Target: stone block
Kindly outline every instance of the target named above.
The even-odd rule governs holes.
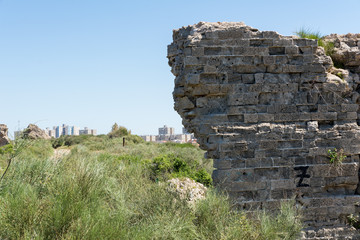
[[[290,148],[288,149],[297,148],[302,148],[303,146],[303,141],[301,140],[292,140],[290,141],[279,141],[278,144],[278,148],[281,149],[286,149]]]
[[[359,108],[359,105],[357,104],[341,104],[341,112],[357,112]]]
[[[193,47],[192,50],[192,55],[197,57],[200,56],[204,56],[204,47]]]
[[[188,75],[187,80],[186,82],[188,83],[186,84],[195,85],[199,84],[200,80],[200,75],[198,74],[190,74],[192,75]]]
[[[267,183],[266,182],[232,182],[230,190],[233,191],[247,191],[255,189],[260,189],[258,190],[265,189],[267,185]]]
[[[285,53],[291,55],[298,54],[299,52],[299,48],[296,46],[288,46],[290,47],[285,47]]]
[[[197,57],[187,56],[189,57],[185,57],[184,62],[185,65],[200,65],[200,62],[198,58]]]
[[[346,119],[349,120],[354,120],[358,119],[357,112],[347,112],[347,114]]]
[[[242,82],[246,84],[252,84],[256,81],[255,80],[254,74],[243,74],[242,77]]]
[[[325,121],[323,120],[333,121],[337,120],[337,113],[335,112],[330,112],[326,113],[320,112],[314,112],[312,113],[311,114],[311,120]]]
[[[222,55],[222,48],[220,47],[205,47],[204,50],[204,54],[207,55]]]
[[[177,46],[175,44],[171,44],[167,46],[167,53],[168,57],[172,57],[177,55],[178,53]]]
[[[275,65],[270,65],[266,66],[266,71],[263,72],[272,73],[282,73],[283,71],[283,66],[278,64],[273,64]]]
[[[313,54],[314,52],[314,48],[310,46],[303,46],[299,47],[299,49],[300,53],[305,54]]]
[[[299,113],[276,113],[278,114],[274,114],[274,121],[277,122],[291,122],[298,121],[299,117]]]
[[[258,116],[258,122],[273,122],[274,120],[274,114],[259,113]]]
[[[271,180],[270,182],[271,186],[271,190],[284,189],[295,189],[296,185],[294,180],[292,179],[282,179],[278,180]],[[288,196],[291,197],[293,196]]]
[[[269,50],[269,55],[285,55],[285,47],[269,47],[268,52]]]
[[[224,160],[218,159],[214,159],[213,163],[214,167],[215,168],[219,170],[230,169],[232,168],[232,161],[230,160]]]
[[[266,65],[274,65],[275,63],[276,56],[264,56],[263,59],[263,64]]]
[[[294,46],[295,45],[299,47],[307,46],[306,39],[293,39]]]
[[[258,114],[244,114],[244,122],[247,123],[257,123],[258,121]]]
[[[278,141],[266,140],[262,140],[264,141],[260,141],[259,144],[259,149],[277,149],[278,145]]]
[[[293,45],[293,39],[286,39],[281,38],[277,39],[274,39],[273,42],[273,46],[283,47],[284,46],[289,46]]]
[[[259,38],[255,39],[250,39],[250,43],[249,41],[251,47],[265,47],[272,46],[273,44],[273,39]]]
[[[289,73],[300,73],[304,72],[304,66],[302,65],[296,65],[288,64],[283,66],[283,71]]]

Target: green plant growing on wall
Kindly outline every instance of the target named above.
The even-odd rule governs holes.
[[[347,219],[350,225],[354,227],[355,229],[360,230],[360,224],[359,215],[349,214],[351,215],[347,216]]]
[[[324,36],[318,31],[313,31],[310,29],[306,28],[302,28],[298,31],[294,32],[298,37],[302,38],[313,39],[317,40],[318,44],[318,46],[320,46],[324,48],[326,55],[331,56],[334,52],[334,43],[332,42],[324,41]]]
[[[333,150],[329,149],[328,152],[330,160],[330,164],[331,164],[336,167],[340,167],[342,165],[343,161],[344,160],[345,160],[347,156],[344,154],[344,150],[342,149],[341,149],[338,151],[335,147]]]
[[[344,77],[342,73],[340,72],[336,73],[336,74],[339,78],[344,79]]]

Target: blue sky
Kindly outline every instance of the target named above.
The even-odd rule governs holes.
[[[0,85],[1,99],[0,122],[7,124],[11,132],[17,129],[20,120],[20,127],[25,127],[30,123],[36,123],[42,128],[65,124],[98,129],[98,133],[108,133],[114,121],[128,128],[135,134],[157,134],[157,128],[165,124],[175,127],[175,131],[180,133],[182,126],[180,117],[173,109],[172,95],[174,78],[167,63],[166,52],[167,46],[172,40],[172,30],[201,21],[217,22],[222,21],[242,21],[246,24],[261,30],[274,30],[284,35],[291,35],[301,27],[307,27],[325,34],[335,33],[344,34],[349,32],[360,33],[359,21],[360,1],[307,1],[239,1],[186,0],[177,1],[60,0],[0,0]]]

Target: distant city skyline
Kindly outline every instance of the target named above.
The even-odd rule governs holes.
[[[194,136],[194,134],[189,134],[184,127],[183,129],[182,127],[182,133],[178,134],[175,133],[175,131],[174,127],[170,127],[170,126],[165,125],[162,127],[158,128],[158,134],[156,135],[139,135],[147,142],[167,142],[188,143],[197,143],[197,141]]]
[[[77,126],[71,126],[64,124],[57,126],[53,126],[53,128],[51,130],[48,126],[45,130],[46,133],[51,137],[58,138],[62,136],[71,135],[69,136],[88,135],[97,135],[97,130],[95,129],[91,129],[87,127],[85,127],[82,129],[81,129]]]
[[[60,136],[67,135],[76,135],[74,136],[83,135],[97,135],[97,130],[95,129],[91,129],[87,127],[82,128],[84,129],[80,129],[80,127],[76,126],[70,126],[66,124],[63,123],[62,125],[54,126],[51,129],[50,127],[42,128],[39,126],[45,133],[51,137],[55,138],[59,138]],[[9,133],[8,135],[13,139],[17,137],[17,136],[21,136],[21,134],[26,128],[27,127],[23,128],[18,127],[18,129],[13,132],[13,135]]]
[[[104,133],[98,133],[97,129],[95,128],[91,129],[87,127],[81,127],[83,128],[73,125],[68,125],[64,123],[60,124],[62,125],[56,125],[51,128],[47,126],[48,127],[41,127],[41,125],[35,124],[43,130],[50,136],[57,138],[62,135],[72,135],[91,134],[96,135],[107,134],[111,132],[111,128],[108,132]],[[132,132],[132,134],[142,136],[149,135],[147,136],[168,135],[172,135],[191,134],[183,127],[181,128],[181,132],[180,130],[176,131],[174,127],[169,126],[165,124],[164,126],[153,130],[151,134],[137,134]],[[24,127],[18,127],[15,131],[11,132],[9,130],[9,136],[12,140],[15,136],[17,132],[21,132],[30,124],[28,124]],[[84,132],[84,131],[88,131],[89,132]],[[93,133],[90,132],[93,131]],[[130,130],[132,129],[127,129]]]

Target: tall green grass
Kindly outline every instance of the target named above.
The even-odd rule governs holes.
[[[116,146],[105,147],[101,150],[91,151],[88,146],[78,145],[73,147],[70,154],[58,160],[52,159],[48,141],[41,141],[30,147],[17,157],[0,185],[0,239],[220,239],[269,239],[273,236],[284,236],[275,233],[291,232],[297,234],[298,228],[283,228],[288,218],[273,222],[277,225],[263,224],[261,220],[249,219],[243,212],[233,211],[231,203],[227,197],[210,188],[206,199],[198,202],[195,208],[189,207],[188,204],[166,189],[167,185],[163,182],[156,183],[151,179],[152,171],[146,159],[151,159],[159,154],[177,154],[184,159],[192,160],[196,152],[202,153],[198,148],[147,144],[143,143],[131,145],[121,149]],[[269,215],[259,215],[261,219]],[[294,212],[289,208],[290,215]]]

